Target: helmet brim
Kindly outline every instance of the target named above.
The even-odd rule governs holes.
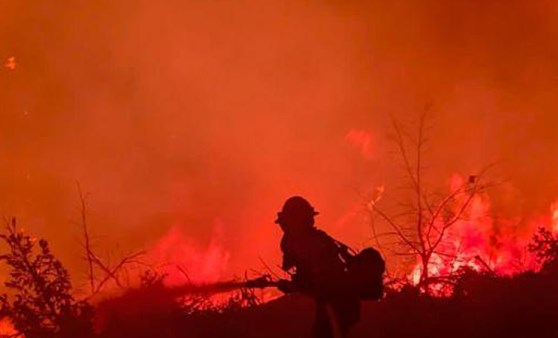
[[[279,224],[281,218],[281,214],[283,213],[279,212],[277,214],[278,216],[276,220],[274,222],[275,224]],[[320,213],[316,211],[313,211],[313,216],[319,215]]]

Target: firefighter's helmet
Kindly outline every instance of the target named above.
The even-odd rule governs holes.
[[[278,216],[275,223],[282,223],[290,221],[301,221],[306,220],[313,219],[314,216],[319,214],[312,206],[307,200],[302,197],[298,196],[293,196],[286,200],[281,211],[277,213]]]

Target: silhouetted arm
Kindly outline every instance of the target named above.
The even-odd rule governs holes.
[[[290,270],[295,267],[295,262],[293,258],[289,255],[284,253],[282,263],[282,268],[283,270],[288,272]]]
[[[282,261],[282,269],[287,272],[296,266],[296,262],[293,255],[287,246],[287,242],[284,236],[280,244],[281,250],[283,254]]]
[[[295,285],[294,285],[292,281],[286,280],[279,280],[278,283],[277,288],[284,293],[291,293],[298,290],[297,289]]]

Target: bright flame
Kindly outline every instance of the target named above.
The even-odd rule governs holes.
[[[527,223],[527,231],[518,231],[518,222],[506,221],[495,221],[491,213],[491,204],[488,196],[482,193],[473,196],[467,208],[460,219],[447,229],[428,264],[428,277],[446,277],[455,274],[459,269],[467,267],[476,271],[490,271],[502,275],[511,275],[527,270],[535,270],[539,268],[534,257],[526,249],[534,234],[541,225],[540,221]],[[423,269],[421,259],[417,256],[417,262],[412,269],[408,277],[410,281],[416,285],[419,284]],[[558,233],[558,202],[551,204],[551,223],[544,226]],[[450,188],[452,192],[466,182],[462,177],[456,175],[451,178]],[[438,220],[437,227],[442,228],[442,220]],[[432,291],[441,290],[439,286],[434,286]],[[465,194],[459,198],[466,199],[470,196]],[[463,205],[464,199],[457,205]]]
[[[17,332],[12,323],[9,319],[5,318],[0,320],[0,336],[10,337],[12,336],[16,336]],[[24,335],[20,335],[17,337],[25,338],[25,336]]]
[[[183,234],[179,227],[175,226],[170,229],[149,252],[149,258],[155,262],[163,264],[160,270],[168,275],[164,282],[170,286],[178,285],[191,282],[196,284],[216,282],[222,278],[226,270],[230,256],[229,252],[220,244],[220,240],[219,231],[215,231],[208,245],[204,247],[194,243]]]
[[[558,233],[558,201],[555,201],[551,206],[551,216],[552,226],[552,230],[554,233]]]

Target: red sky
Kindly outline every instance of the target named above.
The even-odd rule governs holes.
[[[0,216],[17,216],[24,228],[50,240],[54,249],[75,272],[81,270],[77,181],[89,194],[89,218],[99,251],[113,250],[117,252],[152,247],[170,228],[179,229],[189,244],[202,249],[215,241],[229,257],[222,274],[242,274],[246,268],[261,268],[258,256],[272,265],[279,263],[279,231],[272,222],[284,199],[293,194],[306,195],[321,213],[318,225],[353,245],[362,245],[371,232],[361,216],[347,217],[362,192],[384,183],[387,192],[397,190],[401,181],[400,165],[391,153],[390,115],[404,122],[416,120],[425,105],[432,102],[428,176],[436,184],[444,186],[452,173],[471,174],[497,161],[491,178],[507,181],[493,193],[496,210],[502,214],[524,216],[546,212],[550,203],[558,197],[558,102],[558,7],[554,1],[333,1],[143,1],[79,1],[69,2],[0,0],[0,59],[2,66],[15,56],[16,68],[0,68]],[[361,139],[368,140],[365,151],[356,146]]]

